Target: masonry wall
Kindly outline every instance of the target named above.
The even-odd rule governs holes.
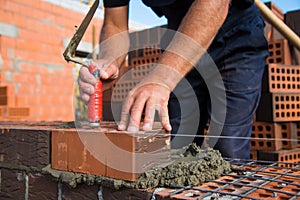
[[[75,31],[75,25],[79,25],[85,15],[83,12],[78,12],[53,3],[48,3],[52,1],[34,0],[25,1],[21,0],[0,0],[0,86],[4,92],[0,94],[0,120],[18,120],[39,121],[43,120],[47,121],[60,120],[65,121],[74,119],[73,104],[74,80],[75,64],[67,64],[62,55],[68,40],[72,37]],[[96,34],[98,39],[99,32],[102,25],[102,20],[98,17],[94,17],[83,39],[86,44],[91,44],[92,40],[92,25],[96,26]],[[9,111],[12,107],[14,111],[13,116]],[[82,3],[83,7],[88,7]]]

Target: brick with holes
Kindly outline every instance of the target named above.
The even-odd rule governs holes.
[[[297,147],[296,136],[296,124],[287,122],[283,123],[259,122],[255,121],[252,128],[251,150],[271,150],[290,149],[295,148]]]
[[[260,103],[257,109],[256,114],[256,120],[258,121],[269,122],[283,122],[300,121],[300,93],[296,94],[290,93],[263,93],[261,97]]]
[[[268,65],[267,65],[263,76],[262,87],[262,92],[267,93],[299,93],[300,89],[300,66],[287,65],[277,64],[270,64]]]
[[[285,39],[278,39],[276,40],[270,40],[269,43],[269,48],[270,56],[266,59],[267,64],[275,63],[280,64],[284,64],[288,65],[292,64],[292,60],[291,55],[288,44],[288,41]]]
[[[278,162],[286,162],[279,165],[282,167],[294,167],[295,165],[291,163],[299,163],[300,161],[300,148],[296,148],[294,149],[288,150],[270,151],[259,151],[259,152],[258,156],[259,160],[273,161]]]
[[[159,57],[160,56],[154,55],[152,56],[148,56],[140,57],[132,58],[130,62],[129,61],[129,65],[133,67],[143,65],[152,63],[156,63],[158,61]]]

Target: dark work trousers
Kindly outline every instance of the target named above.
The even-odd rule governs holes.
[[[243,11],[238,11],[231,7],[227,19],[215,38],[207,53],[202,57],[197,66],[188,73],[177,86],[170,96],[168,107],[169,107],[169,114],[172,127],[172,148],[179,148],[195,141],[200,147],[203,143],[203,131],[208,119],[210,118],[210,125],[207,143],[212,147],[219,150],[223,157],[245,159],[249,159],[250,155],[250,140],[252,129],[253,117],[260,99],[262,77],[265,66],[265,60],[268,55],[267,42],[264,36],[264,23],[255,7],[253,6]],[[238,12],[242,12],[245,14],[238,14]],[[215,67],[217,70],[210,70]]]

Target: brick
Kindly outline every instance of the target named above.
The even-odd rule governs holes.
[[[265,93],[299,93],[300,89],[300,66],[285,65],[275,64],[268,64],[266,68],[263,76],[262,87],[262,91]]]
[[[296,122],[297,130],[297,148],[300,148],[300,122]]]
[[[6,106],[0,106],[0,115],[1,119],[6,116]]]
[[[28,184],[29,189],[28,190],[28,199],[34,200],[45,199],[54,200],[59,198],[57,198],[58,194],[58,184],[51,175],[48,174],[46,175],[43,174],[30,172],[28,175],[29,179]]]
[[[1,178],[1,182],[0,199],[6,200],[17,199],[25,199],[25,173],[20,171],[15,170],[1,169],[0,168]]]
[[[299,121],[300,119],[300,94],[280,93],[271,93],[273,94],[264,93],[261,97],[260,103],[257,109],[256,113],[256,117],[257,121],[270,122],[278,122]]]
[[[103,199],[124,200],[128,200],[137,199],[135,200],[142,199],[151,199],[153,190],[148,190],[130,189],[113,189],[105,187],[104,186],[102,191]]]
[[[147,64],[133,67],[131,70],[132,78],[134,79],[138,79],[140,80],[149,74],[149,73],[153,68],[156,65],[149,63],[151,64]]]
[[[294,164],[287,164],[290,163],[299,163],[300,161],[300,149],[298,148],[290,150],[268,151],[259,151],[258,158],[259,156],[259,160],[273,161],[278,162],[286,162],[282,164],[279,165],[281,166],[290,167],[294,167]]]
[[[294,11],[290,11],[286,13],[285,18],[285,22],[296,34],[300,35],[300,26],[298,22],[300,15],[300,11],[298,10],[292,10]]]
[[[121,82],[117,83],[113,90],[111,100],[113,102],[123,102],[125,100],[127,96],[129,91],[135,87],[139,82],[139,80],[126,80],[122,81],[119,81]]]
[[[269,47],[270,56],[266,59],[267,64],[275,63],[280,64],[292,65],[292,60],[291,55],[288,44],[288,41],[285,39],[278,39],[276,40],[270,40],[269,43],[268,47]]]
[[[122,106],[123,102],[103,102],[103,120],[106,121],[120,121],[121,112],[122,110]]]
[[[15,106],[16,104],[15,105],[16,101],[16,96],[12,95],[9,96],[5,95],[1,95],[0,98],[0,105],[3,106]]]
[[[16,117],[17,118],[21,117],[20,118],[26,117],[30,115],[30,108],[26,107],[7,107],[7,117],[12,118]]]
[[[102,131],[81,130],[77,129],[63,130],[53,130],[52,135],[52,168],[57,169],[92,174],[132,181],[136,180],[142,171],[154,166],[169,159],[169,144],[165,145],[169,140],[169,136],[144,136],[144,138],[131,136],[123,132],[116,132],[114,127],[106,128],[102,126]],[[154,157],[149,158],[147,152],[150,152]],[[143,158],[141,158],[139,153],[143,153]]]
[[[37,167],[41,168],[47,166],[50,162],[50,130],[44,130],[41,128],[35,128],[31,127],[31,129],[25,130],[13,128],[17,126],[15,124],[10,128],[6,128],[5,126],[1,125],[2,130],[2,134],[0,134],[0,153],[1,161],[4,162],[20,165],[30,166]]]
[[[252,151],[253,150],[271,150],[290,149],[295,148],[297,144],[296,143],[296,124],[294,123],[279,123],[259,122],[255,121],[253,124],[252,129],[251,142],[250,142]]]
[[[80,184],[75,188],[71,188],[68,186],[64,184],[62,186],[62,199],[65,200],[75,200],[79,199],[98,200],[98,196],[99,186],[97,185],[92,185]],[[106,199],[105,197],[104,199]]]
[[[132,67],[148,64],[152,63],[156,63],[158,61],[159,57],[160,56],[145,56],[143,57],[139,57],[133,58],[130,60],[129,61],[129,65]]]
[[[268,2],[264,4],[278,17],[278,18],[283,21],[284,19],[284,14],[282,10],[272,2]]]
[[[271,41],[280,39],[284,39],[285,37],[274,27],[267,21],[265,19],[264,23],[265,22],[264,34],[268,41]]]
[[[162,54],[162,50],[160,49],[160,45],[158,44],[154,44],[147,46],[143,48],[143,55],[146,56],[158,56],[158,57]]]
[[[250,153],[250,159],[253,160],[258,160],[258,151],[254,150],[251,150]]]

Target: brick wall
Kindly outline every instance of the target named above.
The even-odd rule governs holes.
[[[74,70],[75,65],[66,63],[62,56],[67,40],[71,38],[75,31],[75,26],[80,24],[84,16],[84,12],[74,11],[80,9],[80,3],[76,2],[70,5],[74,7],[69,9],[43,0],[28,1],[16,0],[0,0],[0,86],[8,88],[5,94],[1,94],[0,100],[4,95],[8,102],[1,105],[0,120],[25,120],[34,121],[73,120],[74,116],[73,112]],[[96,30],[97,39],[102,23],[101,17],[94,17],[83,39],[84,43],[91,44],[92,40],[92,25],[96,26]],[[14,115],[12,118],[6,110],[14,109]],[[88,6],[82,4],[82,9],[88,9]],[[18,112],[23,114],[21,117],[15,116]],[[27,109],[25,116],[23,110]],[[61,1],[61,4],[69,2]]]

